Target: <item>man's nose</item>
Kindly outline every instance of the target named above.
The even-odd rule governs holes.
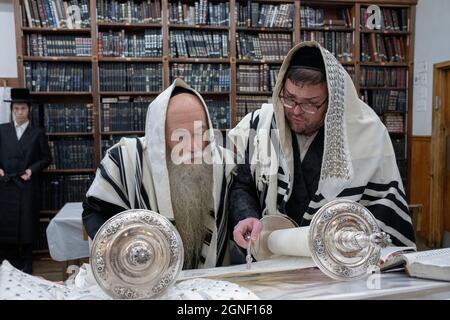
[[[300,105],[296,105],[294,108],[294,113],[295,115],[299,115],[305,113],[301,106]]]

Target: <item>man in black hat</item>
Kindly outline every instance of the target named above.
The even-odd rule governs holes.
[[[6,101],[11,103],[12,122],[0,125],[0,261],[7,259],[17,268],[31,274],[32,270],[32,249],[39,221],[40,181],[40,173],[51,164],[51,155],[45,133],[43,129],[31,126],[29,122],[30,106],[32,100],[28,88],[11,88],[11,100]]]
[[[414,234],[402,182],[396,162],[395,155],[388,132],[374,111],[359,98],[349,75],[332,54],[314,41],[299,44],[289,52],[280,70],[274,90],[271,104],[265,104],[258,110],[246,116],[229,134],[230,140],[235,143],[238,162],[229,197],[229,216],[235,242],[242,248],[246,248],[250,240],[255,241],[262,227],[259,219],[265,215],[280,214],[288,216],[300,226],[308,226],[316,212],[328,202],[340,198],[356,201],[368,208],[374,215],[381,229],[390,235],[396,246],[415,246]]]

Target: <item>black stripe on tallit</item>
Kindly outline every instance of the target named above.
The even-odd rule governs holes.
[[[101,163],[99,167],[99,168],[101,175],[113,188],[125,204],[126,204],[128,208],[130,208],[130,204],[128,199],[122,191],[120,187],[114,182],[108,174],[105,168]]]
[[[140,191],[143,199],[147,208],[147,209],[151,210],[149,198],[147,193],[142,182],[142,178],[141,180]],[[141,172],[143,172],[143,168],[142,164],[143,158],[143,150],[141,142],[139,138],[136,138],[136,142],[138,153]]]
[[[386,184],[381,184],[370,182],[367,184],[366,188],[369,189],[376,191],[387,191],[391,188],[395,188],[405,201],[407,201],[407,198],[405,194],[399,187],[399,182],[397,181],[391,181],[390,183]]]
[[[367,200],[372,202],[383,199],[386,199],[392,202],[393,203],[401,210],[405,213],[409,215],[410,213],[408,208],[402,202],[397,199],[395,194],[391,193],[389,193],[380,198],[381,197],[372,196],[364,194],[361,199],[362,200]]]

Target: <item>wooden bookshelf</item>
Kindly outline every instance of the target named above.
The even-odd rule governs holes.
[[[188,25],[175,23],[169,20],[169,3],[174,0],[161,0],[162,13],[160,22],[154,23],[107,22],[97,20],[96,11],[97,0],[89,0],[89,8],[90,26],[76,29],[22,26],[22,5],[24,0],[14,0],[15,9],[17,58],[20,85],[25,86],[25,63],[79,63],[90,64],[92,71],[92,90],[88,92],[32,92],[33,96],[39,103],[91,103],[93,108],[93,132],[76,132],[48,133],[51,139],[62,139],[70,137],[93,139],[96,165],[100,165],[102,144],[106,137],[117,137],[129,135],[143,135],[145,131],[126,131],[104,132],[100,122],[102,113],[101,104],[102,98],[141,97],[153,98],[161,91],[110,91],[100,90],[100,74],[99,67],[105,63],[112,64],[142,63],[161,64],[162,90],[170,86],[170,75],[173,64],[190,64],[195,65],[208,64],[215,65],[220,64],[229,68],[229,89],[219,92],[202,92],[207,99],[223,100],[229,98],[231,127],[236,125],[238,116],[237,101],[246,97],[253,97],[269,100],[272,94],[271,90],[241,90],[237,87],[239,68],[246,65],[255,66],[281,67],[282,60],[267,59],[251,60],[238,58],[237,38],[241,34],[248,34],[290,35],[294,45],[302,41],[305,35],[318,34],[350,34],[351,59],[341,59],[344,67],[353,69],[357,92],[368,91],[407,91],[407,105],[406,112],[398,112],[404,115],[405,133],[392,133],[391,137],[404,138],[406,142],[407,173],[410,173],[411,145],[413,73],[416,0],[261,0],[252,0],[253,3],[272,5],[290,4],[294,7],[292,27],[280,27],[244,26],[238,25],[238,18],[234,14],[229,14],[229,26],[200,24]],[[158,57],[113,57],[99,56],[98,33],[111,31],[116,33],[122,30],[126,34],[143,34],[145,30],[160,31],[162,38],[162,55]],[[228,56],[223,58],[205,58],[171,57],[169,35],[173,32],[196,32],[198,31],[224,33],[228,34]],[[91,56],[25,56],[25,35],[38,34],[44,36],[91,36]],[[373,36],[399,37],[405,44],[406,56],[404,62],[361,62],[361,44],[364,38]],[[408,30],[365,30],[360,27],[361,9],[375,3],[382,8],[400,9],[407,9]],[[381,68],[404,68],[408,75],[407,86],[360,86],[361,70],[366,67]],[[301,8],[306,6],[326,10],[334,10],[347,9],[351,21],[346,21],[346,25],[302,26]],[[78,170],[46,170],[46,176],[71,175],[94,175],[95,169],[86,168]],[[210,0],[212,4],[227,3],[230,13],[234,12],[239,4],[246,4],[248,0]],[[410,190],[409,174],[406,189]],[[180,2],[193,4],[193,1],[183,0]]]

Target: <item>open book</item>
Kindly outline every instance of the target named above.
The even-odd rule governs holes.
[[[408,274],[412,277],[431,279],[437,280],[450,281],[450,248],[415,252],[415,249],[411,247],[387,247],[389,248],[383,249],[379,265],[382,272],[388,271],[400,268],[405,268]]]

